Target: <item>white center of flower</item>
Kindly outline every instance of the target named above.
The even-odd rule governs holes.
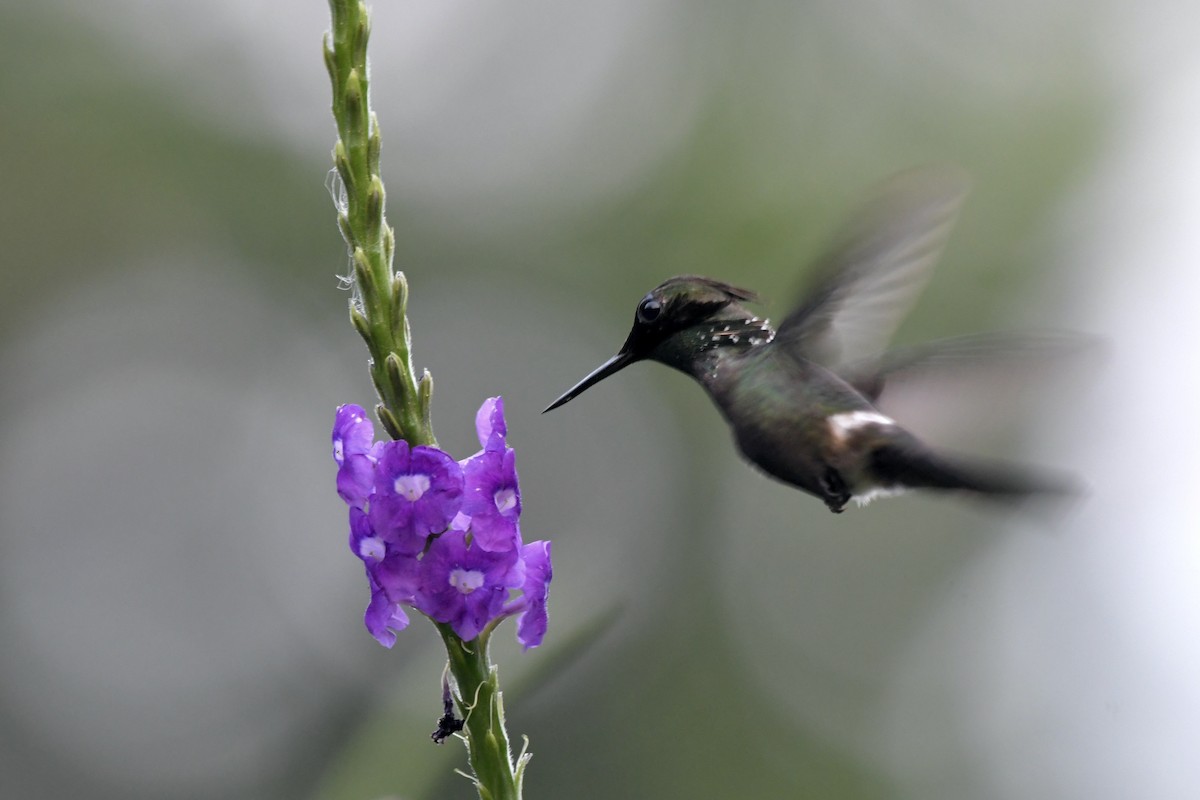
[[[359,555],[365,559],[370,559],[377,562],[382,561],[386,553],[385,543],[377,537],[364,537],[360,542],[358,547]]]
[[[394,480],[394,487],[397,494],[412,502],[418,500],[430,488],[430,479],[428,475],[422,474],[414,474],[410,475],[401,475]]]
[[[517,502],[516,491],[512,488],[504,488],[497,491],[494,495],[494,502],[499,512],[503,514],[509,511],[515,507]]]
[[[344,459],[344,441],[340,438],[334,439],[334,457],[336,462],[340,464]]]
[[[459,568],[451,571],[449,575],[449,584],[466,596],[482,586],[484,582],[484,574],[477,570],[467,570]]]

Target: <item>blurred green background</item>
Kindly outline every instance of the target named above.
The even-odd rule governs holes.
[[[1106,798],[1200,796],[1200,603],[1195,486],[1200,185],[1200,60],[1191,41],[1200,12],[1165,2],[963,4],[932,0],[845,5],[762,2],[377,2],[370,55],[398,267],[410,277],[416,362],[436,377],[435,424],[442,445],[461,458],[474,451],[472,414],[485,396],[504,394],[522,479],[525,536],[555,542],[550,633],[543,648],[522,654],[504,629],[497,649],[512,733],[532,738],[526,797]],[[319,43],[328,19],[323,2],[48,2],[0,8],[0,142],[7,188],[0,205],[0,796],[19,798],[470,798],[460,745],[432,746],[442,665],[434,632],[417,623],[387,652],[360,627],[367,586],[346,542],[327,437],[337,403],[372,403],[363,347],[346,320],[346,258],[325,184],[334,137]],[[718,414],[683,375],[637,366],[545,418],[539,410],[622,344],[637,299],[666,276],[693,271],[759,289],[778,319],[845,211],[887,174],[927,162],[956,162],[972,174],[975,187],[936,276],[897,338],[903,343],[982,330],[1061,327],[1100,333],[1112,346],[1105,370],[1086,384],[1053,381],[980,397],[963,391],[928,436],[954,447],[1066,467],[1087,477],[1090,498],[1061,517],[999,516],[958,500],[912,495],[833,517],[817,501],[760,477],[737,458]]]

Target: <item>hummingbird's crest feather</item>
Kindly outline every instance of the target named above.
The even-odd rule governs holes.
[[[816,263],[814,278],[800,305],[783,320],[778,329],[778,341],[794,355],[831,367],[879,354],[922,290],[943,247],[967,191],[967,178],[959,170],[947,167],[930,167],[903,173],[886,182],[843,231],[830,251]]]
[[[734,301],[759,302],[758,294],[751,290],[740,288],[724,282],[698,275],[681,275],[670,278],[652,290],[652,294],[660,295],[666,299],[677,298],[685,298],[699,301],[718,302],[730,302]]]

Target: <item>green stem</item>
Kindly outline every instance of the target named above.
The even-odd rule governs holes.
[[[381,140],[378,122],[370,108],[367,61],[367,44],[371,30],[367,10],[362,0],[330,0],[332,27],[324,42],[324,54],[333,89],[332,109],[339,137],[332,156],[345,195],[339,203],[339,226],[350,250],[355,294],[350,311],[352,322],[367,344],[371,357],[371,377],[382,401],[376,411],[391,437],[405,440],[411,445],[436,445],[428,412],[433,380],[426,372],[418,381],[412,366],[410,333],[407,316],[408,285],[402,273],[393,272],[394,232],[385,219],[386,194],[379,170]]]
[[[480,796],[486,800],[519,800],[524,766],[530,756],[523,754],[514,763],[505,727],[502,697],[498,683],[497,668],[491,665],[487,652],[488,634],[482,634],[473,641],[465,643],[455,635],[449,625],[437,624],[446,646],[454,687],[455,699],[465,720],[468,743],[469,758]]]

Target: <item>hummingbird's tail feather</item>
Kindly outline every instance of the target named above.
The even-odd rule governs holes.
[[[898,487],[969,491],[995,500],[1016,502],[1035,497],[1072,496],[1080,493],[1079,486],[1065,477],[1040,474],[1026,468],[959,460],[923,448],[893,444],[886,444],[874,450],[871,457],[871,470],[882,484]]]

